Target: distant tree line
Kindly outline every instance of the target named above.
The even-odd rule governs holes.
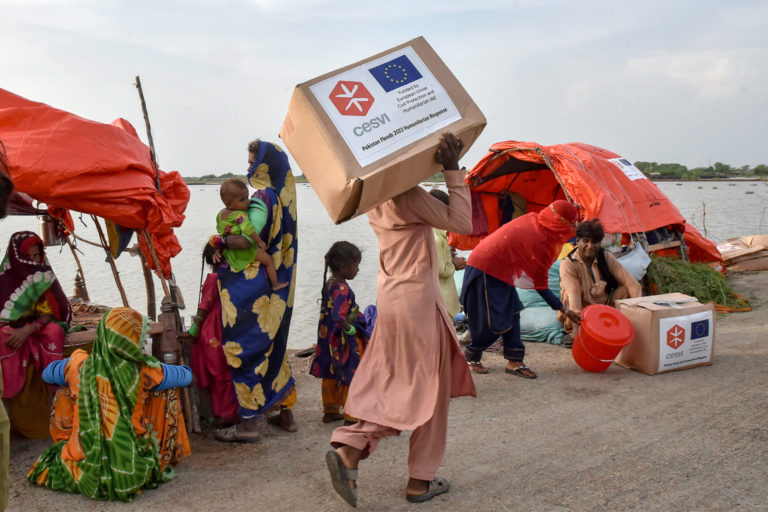
[[[763,178],[768,177],[768,165],[762,164],[752,167],[745,165],[741,167],[735,167],[719,162],[707,167],[697,167],[690,169],[684,165],[676,163],[662,163],[638,161],[633,164],[648,177],[652,179],[680,179],[684,180],[689,179],[693,180],[700,179],[755,178]]]
[[[661,179],[684,180],[744,178],[768,178],[768,165],[762,164],[752,167],[746,165],[739,167],[735,167],[719,162],[707,167],[696,167],[690,169],[684,165],[676,163],[663,163],[638,161],[633,164],[650,179]],[[209,174],[198,177],[184,177],[186,183],[220,183],[230,178],[240,178],[245,179],[245,175],[230,172],[219,175]],[[444,182],[443,172],[439,172],[424,181],[431,182]],[[295,176],[296,182],[306,183],[307,179],[302,173]]]
[[[189,184],[194,183],[198,184],[201,183],[221,183],[226,180],[232,178],[239,178],[245,180],[247,175],[229,172],[220,175],[208,174],[198,177],[184,177],[184,181]],[[303,174],[295,175],[295,181],[299,183],[303,183],[307,182],[306,178]]]

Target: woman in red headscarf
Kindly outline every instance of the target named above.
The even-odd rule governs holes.
[[[40,377],[42,370],[52,361],[61,359],[65,336],[72,319],[72,310],[62,289],[45,256],[42,240],[33,232],[21,231],[11,236],[6,254],[0,266],[0,359],[2,366],[2,400],[10,399],[11,426],[27,437],[48,437],[47,421],[49,413],[48,392]],[[42,413],[42,421],[37,421]]]
[[[578,218],[578,212],[575,206],[565,200],[557,200],[537,213],[528,213],[505,224],[481,241],[469,256],[464,276],[461,300],[468,318],[471,341],[465,348],[465,356],[471,369],[476,373],[488,373],[487,369],[481,363],[482,354],[498,337],[502,336],[504,357],[508,361],[505,372],[529,379],[536,378],[536,374],[524,364],[525,348],[521,340],[519,312],[523,309],[515,287],[537,290],[552,309],[559,310],[578,324],[580,319],[578,314],[570,311],[548,288],[548,271],[560,252],[563,244],[574,235],[573,227]]]

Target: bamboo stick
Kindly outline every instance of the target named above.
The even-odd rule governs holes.
[[[146,259],[143,253],[139,249],[138,253],[141,261],[143,275],[144,275],[147,298],[147,316],[154,321],[156,320],[156,304],[155,289],[151,271],[147,265]]]
[[[75,232],[71,233],[72,237],[77,240],[102,249],[106,248],[105,245],[98,243],[90,241],[79,236],[75,233],[73,233]]]
[[[86,280],[85,281],[84,272],[80,260],[77,254],[76,255],[76,250],[70,239],[69,235],[65,235],[65,240],[70,248],[77,265],[82,284],[83,288],[85,292],[86,296],[88,296]]]
[[[175,315],[176,327],[174,334],[181,328],[181,321],[175,299],[175,295],[170,288],[164,276],[150,235],[145,227],[142,232],[148,247],[169,306]],[[182,403],[188,431],[201,433],[197,396],[194,388],[186,387],[181,390]],[[156,156],[148,113],[139,76],[136,76],[136,86],[138,90],[145,122],[152,164],[155,172],[155,185],[158,192],[162,194],[159,178],[159,168]],[[178,337],[176,343],[181,364],[186,364],[183,348],[178,343]],[[148,288],[148,295],[150,286],[153,282],[150,273],[147,281],[147,272],[146,262],[142,256]],[[154,311],[154,285],[152,284],[152,303]],[[161,311],[168,313],[164,308],[165,305],[161,305]],[[148,296],[148,309],[150,300]]]
[[[156,272],[161,282],[163,288],[164,294],[169,301],[173,303],[173,301],[168,284],[163,274],[161,267],[160,262],[155,250],[149,233],[146,228],[142,228],[142,233],[144,237],[156,268]]]
[[[127,298],[126,294],[121,282],[117,268],[105,236],[96,216],[95,215],[91,215],[97,229],[99,237],[107,255],[107,260],[111,267],[116,284],[120,293],[123,304],[126,307],[130,307]]]
[[[139,76],[135,76],[136,81],[135,86],[137,87],[139,94],[146,128],[151,159],[155,173],[155,185],[157,190],[162,194],[161,187],[159,181],[159,176],[157,160],[156,156],[148,113]]]

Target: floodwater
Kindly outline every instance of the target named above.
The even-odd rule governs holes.
[[[314,343],[319,306],[317,302],[323,281],[324,254],[334,241],[347,240],[357,245],[363,254],[358,277],[350,283],[361,307],[375,302],[377,267],[378,263],[376,239],[364,215],[340,225],[333,224],[309,184],[297,184],[298,220],[298,253],[297,286],[289,344],[290,348],[304,348]],[[656,182],[662,191],[671,199],[688,221],[717,243],[732,237],[768,232],[768,182],[730,181],[708,181],[704,182]],[[215,216],[221,207],[217,185],[192,185],[190,202],[187,209],[184,225],[175,231],[184,250],[173,260],[174,273],[187,305],[183,313],[188,319],[195,313],[202,273],[209,271],[201,266],[201,250],[209,235],[215,232]],[[85,278],[91,300],[96,303],[114,305],[122,303],[103,249],[78,241],[79,257],[85,269]],[[126,253],[120,256],[116,263],[130,306],[146,314],[146,292],[139,259]],[[48,247],[49,259],[66,293],[72,294],[76,265],[69,247]],[[12,217],[0,222],[0,248],[4,253],[8,237],[15,231],[28,230],[39,232],[38,219],[31,217]],[[95,242],[99,239],[92,220],[88,215],[81,220],[75,216],[76,232],[81,237]],[[158,305],[162,297],[162,289],[157,279],[155,284]]]

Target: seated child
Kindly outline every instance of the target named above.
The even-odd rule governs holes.
[[[316,349],[310,374],[322,379],[321,388],[324,414],[323,422],[328,423],[345,419],[347,424],[355,423],[355,419],[339,412],[345,404],[348,390],[370,336],[375,318],[375,306],[368,306],[363,315],[355,301],[355,297],[347,282],[357,275],[361,258],[360,250],[350,242],[341,241],[333,244],[325,256],[324,284],[321,295],[321,306]],[[332,275],[326,282],[327,271],[330,267]]]
[[[230,179],[221,184],[220,191],[220,197],[225,206],[218,214],[216,223],[217,231],[222,237],[229,235],[242,235],[251,240],[251,247],[246,249],[235,249],[223,248],[223,256],[234,272],[240,272],[256,260],[264,267],[274,292],[288,286],[289,282],[278,282],[275,266],[271,256],[264,250],[266,246],[255,231],[246,211],[250,201],[247,186],[244,182],[236,179]]]

